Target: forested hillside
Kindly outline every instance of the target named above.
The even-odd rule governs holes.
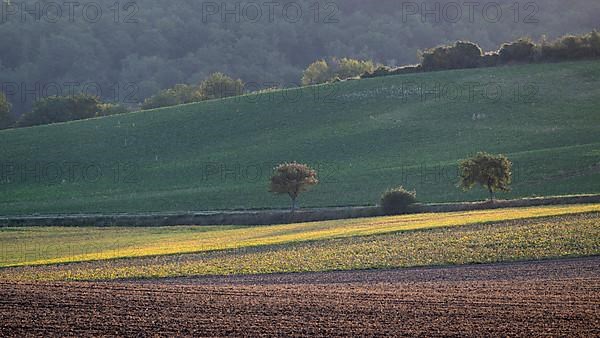
[[[550,39],[569,33],[582,33],[599,26],[600,2],[592,0],[530,2],[526,1],[501,1],[501,9],[487,3],[454,6],[435,1],[410,2],[389,0],[377,1],[377,7],[368,2],[356,0],[334,1],[299,0],[272,3],[228,1],[211,2],[186,0],[172,1],[146,0],[142,2],[105,0],[77,2],[73,4],[27,0],[17,2],[3,1],[0,23],[0,83],[13,108],[12,113],[18,115],[28,111],[36,100],[45,95],[66,95],[79,91],[100,95],[104,100],[124,103],[134,108],[148,96],[179,83],[197,84],[210,73],[220,71],[258,87],[291,87],[299,84],[303,69],[314,60],[336,56],[368,59],[391,66],[418,62],[418,50],[459,40],[475,41],[485,49],[494,49],[502,43],[524,36]]]

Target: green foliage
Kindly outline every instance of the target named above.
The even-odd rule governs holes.
[[[376,67],[372,60],[359,60],[348,58],[334,58],[329,62],[322,60],[316,61],[309,65],[304,72],[302,78],[302,84],[305,85],[319,84],[329,82],[338,82],[347,79],[360,76],[360,75],[374,71]]]
[[[505,155],[494,155],[483,152],[479,152],[476,156],[459,162],[460,181],[459,184],[465,190],[471,189],[476,184],[486,187],[490,195],[490,200],[494,200],[494,192],[499,191],[509,191],[512,178],[512,163]]]
[[[587,34],[581,35],[580,36],[570,35],[565,36],[551,43],[544,43],[541,47],[541,59],[544,60],[556,61],[565,60],[573,60],[591,58],[596,58],[600,57],[600,32],[594,31]]]
[[[378,66],[375,70],[368,72],[363,73],[360,78],[372,78],[376,77],[385,76],[405,74],[416,73],[422,71],[422,65],[409,65],[407,66],[398,67],[394,68],[386,66]]]
[[[324,83],[331,79],[331,70],[328,64],[325,60],[317,60],[309,65],[304,72],[301,80],[303,85],[310,85]]]
[[[273,167],[291,157],[313,164],[319,175],[318,191],[301,195],[301,205],[308,207],[371,205],[394,182],[417,190],[420,202],[474,201],[487,198],[487,191],[472,188],[467,194],[456,188],[458,154],[474,154],[480,150],[506,154],[514,163],[511,192],[502,195],[508,198],[600,192],[600,174],[597,170],[600,128],[600,60],[520,65],[506,67],[411,74],[321,85],[319,93],[335,95],[332,103],[314,99],[315,88],[308,87],[274,91],[267,95],[253,94],[235,99],[213,100],[181,106],[36,128],[0,132],[0,157],[16,163],[28,163],[33,158],[42,163],[66,163],[81,162],[106,164],[99,180],[83,180],[80,175],[62,184],[45,184],[49,179],[22,180],[18,171],[10,184],[4,184],[0,196],[0,214],[130,212],[283,208],[289,205],[287,198],[270,198],[266,188]],[[449,86],[473,83],[482,84],[472,87],[473,96],[421,96],[418,84]],[[488,83],[499,85],[504,94],[492,102],[482,95]],[[527,83],[535,83],[536,95],[528,97],[514,97],[513,90]],[[128,164],[115,179],[115,162]],[[486,118],[472,119],[474,113],[484,113]],[[406,89],[404,96],[398,94],[400,87]]]
[[[335,77],[337,77],[343,80],[354,77],[359,76],[364,73],[373,71],[376,67],[372,60],[359,60],[348,58],[333,58],[331,64],[332,71]]]
[[[18,122],[18,126],[22,127],[47,124],[77,120],[91,118],[96,116],[100,109],[100,102],[98,98],[94,96],[82,94],[78,94],[73,96],[54,96],[43,98],[35,103],[32,111],[21,116]]]
[[[162,91],[146,99],[142,106],[143,110],[172,106],[212,99],[241,95],[244,91],[244,83],[239,79],[236,80],[222,73],[213,73],[198,86],[194,86],[185,84],[178,84],[171,88]]]
[[[160,91],[160,92],[146,99],[142,105],[142,109],[152,109],[188,103],[201,101],[203,97],[198,87],[184,84],[178,84],[171,88]]]
[[[497,52],[487,52],[482,54],[482,50],[476,45],[470,42],[459,42],[451,46],[443,46],[427,50],[421,54],[422,63],[415,67],[409,66],[394,68],[383,66],[379,67],[373,71],[362,74],[360,78],[368,78],[417,72],[422,71],[435,71],[451,69],[459,69],[481,67],[492,67],[509,64],[520,63],[529,63],[549,61],[561,61],[600,58],[600,33],[594,30],[593,32],[577,36],[569,35],[550,43],[544,41],[540,44],[536,44],[527,38],[522,38],[514,42],[503,44]]]
[[[427,71],[452,69],[473,68],[478,67],[483,53],[479,46],[470,42],[458,41],[452,46],[443,46],[427,50],[423,53],[422,68]]]
[[[527,63],[533,61],[536,51],[536,45],[528,39],[520,39],[515,42],[503,44],[498,53],[501,62],[504,63],[520,62]]]
[[[318,184],[317,174],[315,170],[311,169],[308,165],[295,162],[283,163],[277,166],[273,175],[270,180],[270,186],[269,191],[278,194],[288,194],[292,201],[292,210],[296,209],[296,200],[299,194],[307,190],[312,186]]]
[[[200,84],[199,91],[202,99],[214,99],[241,95],[244,91],[244,84],[241,79],[234,80],[234,79],[222,73],[218,72],[212,74]]]
[[[128,108],[120,104],[110,103],[100,103],[98,106],[98,111],[95,115],[99,117],[102,116],[108,116],[112,115],[128,113],[129,112]]]
[[[4,93],[0,92],[0,129],[4,129],[12,127],[15,121],[14,120],[10,112],[11,108],[11,105],[4,94]]]
[[[416,203],[416,191],[408,191],[401,186],[399,187],[390,189],[383,193],[380,201],[380,205],[382,209],[386,215],[395,215],[399,214],[408,213],[410,205]]]
[[[482,55],[482,56],[480,60],[480,66],[483,67],[494,67],[500,65],[501,63],[500,57],[498,53],[494,52],[489,52]]]
[[[249,22],[242,14],[240,23],[232,22],[233,15],[221,20],[222,11],[205,19],[200,1],[182,0],[175,3],[158,0],[145,0],[143,5],[121,8],[119,13],[113,13],[115,0],[95,0],[96,5],[105,11],[93,25],[82,16],[82,6],[75,8],[74,21],[61,1],[62,15],[58,20],[21,20],[21,9],[11,15],[8,6],[36,9],[42,1],[36,0],[3,1],[2,33],[0,37],[1,54],[0,83],[23,84],[29,90],[40,84],[57,83],[65,89],[61,94],[67,95],[64,82],[96,83],[101,87],[104,101],[114,100],[114,85],[137,84],[136,100],[140,103],[151,96],[178,83],[196,84],[212,72],[219,71],[248,82],[264,83],[275,82],[283,85],[297,82],[306,66],[315,60],[336,55],[384,63],[393,66],[417,63],[416,50],[463,39],[478,42],[485,50],[491,50],[514,37],[515,32],[529,32],[537,37],[542,34],[554,37],[573,32],[581,32],[597,26],[600,4],[595,0],[578,1],[576,6],[566,0],[544,0],[542,18],[535,26],[527,23],[491,24],[480,17],[470,18],[464,7],[462,19],[455,23],[444,20],[421,20],[420,15],[406,15],[395,1],[378,2],[376,6],[361,0],[347,0],[337,3],[340,11],[331,12],[324,9],[328,1],[323,0],[317,13],[313,13],[314,0],[296,1],[303,11],[303,19],[313,19],[311,14],[320,14],[317,22],[310,24],[291,23],[280,5],[276,6],[272,20],[267,13],[267,8],[261,5],[263,16],[256,22]],[[22,100],[10,95],[14,113],[18,115],[31,110],[33,100]],[[531,0],[499,1],[505,19],[512,11],[509,7],[518,1],[522,7]],[[436,8],[438,0],[422,0],[423,8]],[[337,19],[335,24],[324,24],[328,18]],[[250,2],[241,0],[240,7],[244,8]],[[481,16],[481,6],[475,10]]]

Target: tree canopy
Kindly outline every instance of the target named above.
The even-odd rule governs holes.
[[[23,127],[46,124],[76,120],[89,118],[97,116],[102,109],[101,102],[96,96],[82,94],[71,96],[53,96],[44,98],[36,102],[31,112],[22,115],[18,122],[19,126]],[[106,109],[111,107],[104,107]]]
[[[17,116],[30,111],[35,101],[46,96],[69,96],[79,92],[99,96],[104,102],[118,102],[135,108],[147,98],[177,84],[196,85],[213,73],[221,72],[237,79],[270,87],[275,83],[280,87],[297,86],[305,69],[316,60],[343,57],[358,60],[369,60],[392,67],[417,63],[417,51],[461,40],[475,41],[485,50],[494,50],[502,43],[527,35],[538,41],[544,35],[551,39],[567,34],[579,34],[597,28],[600,15],[600,1],[582,0],[575,6],[565,0],[549,0],[539,3],[537,12],[525,11],[524,6],[530,0],[500,1],[503,15],[500,22],[486,19],[482,14],[482,6],[475,8],[474,18],[470,19],[466,7],[460,20],[449,20],[445,16],[435,21],[432,15],[423,20],[420,14],[408,15],[402,1],[388,0],[377,1],[377,6],[361,0],[347,0],[333,3],[327,0],[301,0],[296,2],[302,9],[302,16],[295,21],[279,5],[270,18],[267,8],[263,7],[261,18],[254,20],[242,10],[248,2],[225,1],[228,8],[241,7],[238,23],[233,15],[223,17],[221,10],[213,15],[207,12],[207,1],[184,0],[173,2],[146,0],[142,2],[117,2],[110,0],[98,0],[93,3],[102,9],[102,15],[96,19],[82,16],[82,6],[77,6],[71,18],[67,7],[62,7],[62,17],[55,18],[52,13],[37,18],[19,8],[34,9],[41,3],[36,0],[6,2],[7,6],[20,6],[5,11],[6,16],[0,20],[0,83]],[[422,5],[433,9],[440,1],[424,0]],[[520,3],[520,13],[514,11],[515,3]],[[532,25],[529,19],[536,19],[537,23]],[[565,51],[557,48],[556,55]],[[574,41],[565,40],[566,45]]]
[[[486,188],[490,196],[490,200],[494,200],[494,193],[497,191],[509,191],[512,175],[512,164],[506,156],[489,154],[484,152],[479,152],[474,157],[463,160],[459,163],[460,181],[459,185],[467,191],[477,184]]]
[[[315,170],[311,169],[308,165],[295,162],[289,163],[282,163],[275,168],[273,176],[271,178],[269,191],[278,194],[288,194],[292,202],[292,211],[297,207],[296,200],[300,193],[306,191],[312,186],[318,184],[317,174]]]

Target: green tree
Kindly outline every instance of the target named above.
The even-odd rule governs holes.
[[[490,197],[490,201],[494,201],[494,193],[497,191],[509,191],[512,175],[512,164],[506,156],[489,154],[484,152],[479,152],[474,157],[463,160],[459,162],[459,167],[460,179],[459,186],[466,190],[470,189],[477,184],[487,189]]]
[[[291,211],[295,210],[297,206],[297,198],[300,193],[305,191],[312,186],[318,184],[317,174],[315,170],[311,169],[308,165],[295,162],[290,163],[282,163],[276,167],[270,181],[270,187],[269,191],[276,194],[288,194],[291,199]]]
[[[338,79],[346,79],[359,76],[365,73],[374,71],[377,68],[373,61],[369,60],[360,60],[348,58],[341,58],[339,59],[334,57],[330,62],[323,60],[319,60],[312,63],[304,70],[302,78],[302,84],[305,85],[319,84],[329,82]]]
[[[84,94],[78,94],[71,96],[53,96],[40,99],[34,103],[32,111],[22,115],[18,122],[18,126],[24,127],[29,126],[39,125],[77,120],[95,117],[101,109],[101,103],[97,97]]]
[[[15,122],[10,112],[11,108],[11,105],[4,94],[4,93],[0,92],[0,129],[3,129],[10,128],[14,123]]]
[[[151,109],[171,106],[188,103],[202,101],[202,96],[198,87],[185,84],[176,84],[173,88],[165,89],[146,99],[142,105],[142,109]]]
[[[474,43],[462,41],[458,41],[454,45],[448,46],[442,46],[426,50],[422,55],[422,67],[427,71],[470,68],[478,67],[481,62],[481,58],[483,54],[482,49]]]
[[[328,64],[325,60],[319,60],[312,63],[304,70],[303,75],[301,80],[303,85],[310,85],[324,83],[328,81],[332,78],[332,73]]]
[[[218,72],[212,74],[201,83],[199,89],[199,95],[204,99],[213,99],[234,96],[243,94],[244,90],[244,82],[240,79],[234,80],[234,79],[222,73]]]
[[[334,66],[333,67],[334,77],[338,77],[341,79],[346,79],[354,77],[359,76],[367,72],[371,72],[375,70],[376,66],[373,61],[369,60],[360,60],[348,58],[342,58],[340,59],[334,58],[332,62]]]

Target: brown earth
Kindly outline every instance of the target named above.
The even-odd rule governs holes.
[[[0,283],[0,336],[50,336],[59,335],[82,336],[117,335],[138,336],[160,335],[164,336],[183,335],[352,335],[501,336],[600,336],[600,257],[589,258],[453,267],[250,276],[212,277],[116,282]]]

